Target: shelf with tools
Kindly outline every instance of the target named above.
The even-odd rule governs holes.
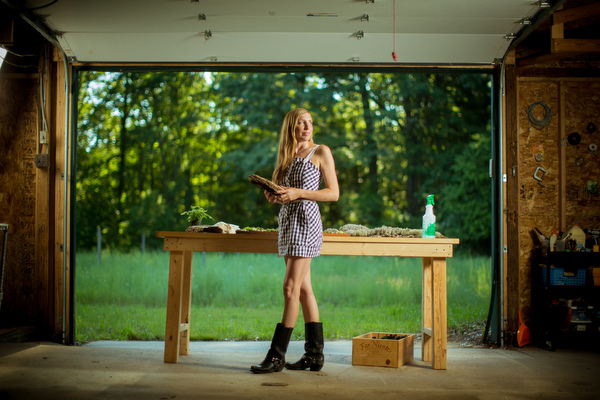
[[[600,253],[588,252],[540,252],[536,258],[536,263],[532,280],[532,330],[534,341],[539,345],[552,350],[558,347],[600,347],[600,290],[598,273],[600,272]]]

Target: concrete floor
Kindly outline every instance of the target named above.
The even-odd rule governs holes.
[[[157,399],[259,399],[268,398],[291,399],[395,399],[399,398],[422,399],[596,399],[600,398],[600,356],[597,352],[559,349],[552,352],[532,346],[516,349],[465,348],[449,342],[447,370],[432,370],[428,364],[421,361],[420,342],[415,343],[415,360],[399,368],[351,366],[352,341],[325,342],[326,365],[321,372],[291,371],[255,376],[248,367],[263,360],[269,342],[192,342],[190,356],[181,357],[178,364],[163,364],[164,342],[122,342],[108,341],[79,346],[65,346],[46,342],[0,343],[0,400],[15,399]],[[287,359],[295,361],[303,351],[303,342],[291,342]]]

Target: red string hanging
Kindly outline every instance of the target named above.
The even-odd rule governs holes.
[[[397,1],[393,0],[393,49],[392,56],[394,61],[397,61],[397,56],[395,51],[396,49],[396,9],[395,5]]]

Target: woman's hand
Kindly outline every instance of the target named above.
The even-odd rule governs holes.
[[[271,193],[267,191],[264,191],[265,196],[269,202],[269,203],[274,204],[276,203],[281,204],[292,202],[301,198],[301,193],[300,189],[294,188],[284,187],[283,189],[275,192],[276,193]]]
[[[286,187],[285,186],[283,190],[276,191],[275,194],[279,203],[283,204],[287,203],[292,202],[301,198],[301,190],[296,188]]]
[[[279,202],[278,199],[279,196],[265,190],[264,193],[264,194],[267,199],[269,203],[274,204]]]

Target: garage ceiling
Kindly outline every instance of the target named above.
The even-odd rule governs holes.
[[[523,21],[533,19],[542,9],[539,1],[531,0],[247,0],[28,0],[26,4],[56,36],[61,46],[72,61],[86,63],[316,63],[437,64],[488,65],[503,57],[514,35],[524,28]]]

